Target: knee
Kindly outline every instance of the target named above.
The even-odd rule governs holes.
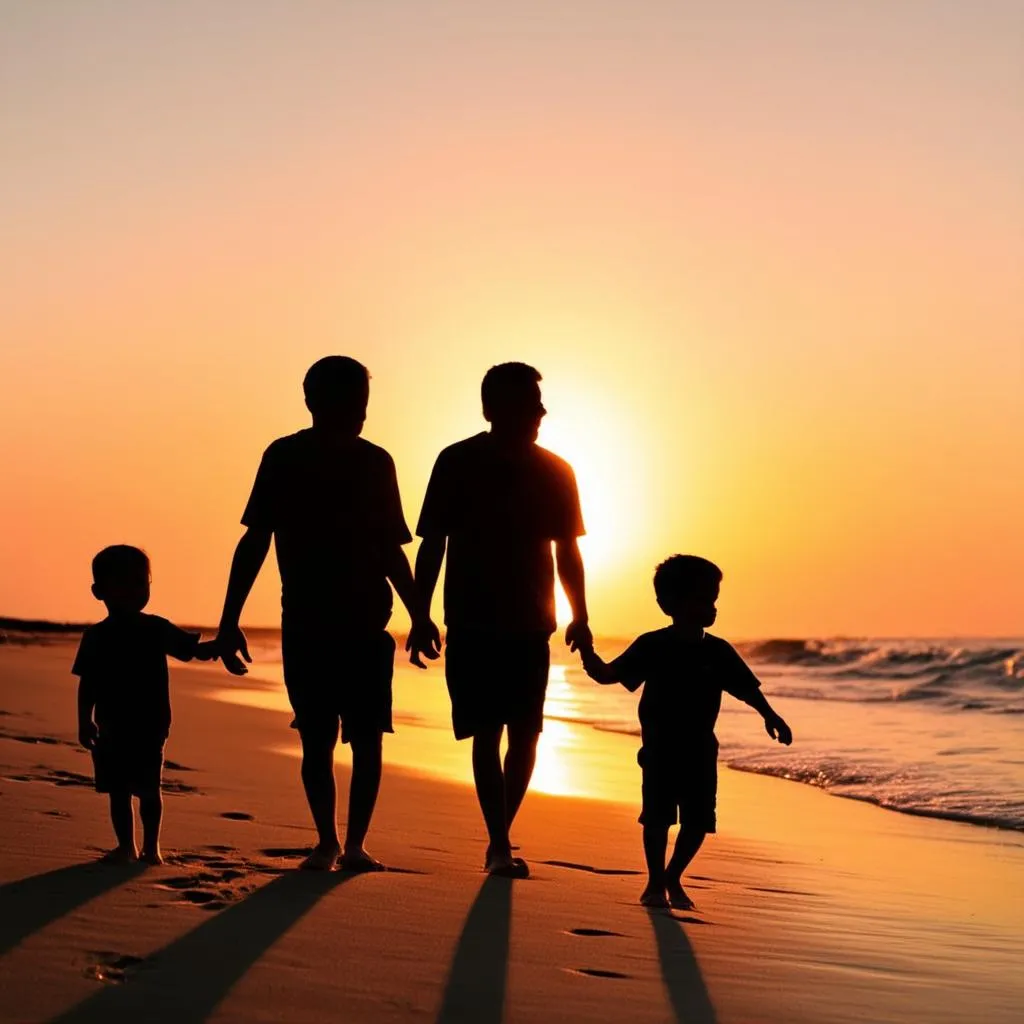
[[[382,734],[378,732],[371,735],[365,735],[352,738],[350,742],[352,750],[353,766],[368,766],[379,765],[382,761]]]
[[[523,729],[510,726],[508,737],[508,754],[515,758],[526,759],[535,758],[540,735],[535,729]]]
[[[333,762],[334,744],[328,744],[321,742],[304,739],[302,753],[302,773],[319,773],[325,771],[333,771]]]

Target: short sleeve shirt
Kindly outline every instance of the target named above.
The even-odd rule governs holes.
[[[359,437],[341,446],[310,428],[272,442],[264,454],[242,520],[244,526],[273,531],[282,585],[282,607],[285,626],[327,623],[356,631],[385,628],[392,612],[392,593],[386,575],[386,554],[412,539],[404,519],[394,463],[387,451]]]
[[[446,624],[451,628],[551,632],[555,630],[554,569],[551,542],[579,537],[584,531],[575,477],[569,464],[537,444],[512,452],[498,444],[487,431],[444,449],[438,457],[429,482],[417,529],[419,536],[448,538],[444,596]]]
[[[161,741],[167,737],[171,722],[167,660],[168,655],[182,661],[190,661],[195,655],[200,634],[182,630],[160,616],[140,614],[106,619],[84,630],[72,672],[88,682],[95,697],[95,720],[101,734],[130,737],[134,739]]]
[[[673,627],[641,635],[621,656],[610,664],[617,677],[631,692],[645,686],[639,705],[639,715],[645,751],[662,754],[687,746],[714,745],[714,729],[720,709],[723,691],[746,701],[760,688],[760,682],[736,650],[724,639],[705,633],[702,639],[695,641],[681,637]]]

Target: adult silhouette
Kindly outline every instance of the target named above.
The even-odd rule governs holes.
[[[447,552],[444,604],[447,629],[445,667],[456,739],[471,738],[474,782],[489,838],[485,869],[492,874],[526,877],[526,861],[513,857],[509,831],[531,780],[543,715],[550,657],[549,640],[556,627],[554,587],[555,566],[574,614],[564,638],[573,650],[591,643],[585,595],[584,570],[576,539],[584,532],[574,472],[566,462],[535,443],[544,413],[537,369],[519,362],[492,366],[482,381],[481,398],[490,429],[442,450],[430,478],[417,530],[422,540],[416,563],[416,581],[428,608]],[[412,652],[436,656],[438,646],[425,630],[413,636]],[[507,729],[507,749],[503,763],[499,747]]]
[[[392,731],[392,676],[395,644],[386,629],[392,610],[391,582],[414,622],[409,644],[429,651],[437,631],[417,593],[402,545],[412,540],[403,515],[394,464],[390,454],[360,437],[369,398],[369,373],[363,365],[348,357],[330,356],[315,362],[304,378],[303,389],[313,426],[275,441],[265,451],[241,522],[246,528],[234,554],[217,642],[226,667],[237,674],[246,672],[240,657],[252,661],[238,619],[274,538],[282,584],[282,646],[285,681],[302,744],[302,782],[318,834],[318,844],[302,867],[331,871],[342,854],[336,824],[336,792],[333,757],[341,722],[341,738],[353,748],[346,841],[339,866],[350,871],[378,870],[382,867],[363,847],[377,797],[381,775],[382,733]],[[413,662],[423,667],[414,649]]]

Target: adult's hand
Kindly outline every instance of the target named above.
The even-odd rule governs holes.
[[[406,651],[410,653],[410,663],[422,669],[428,668],[423,662],[421,655],[431,660],[438,660],[441,650],[441,639],[439,630],[431,618],[412,623],[405,647]]]
[[[226,669],[232,674],[241,676],[247,674],[246,663],[252,662],[244,632],[237,626],[232,627],[222,627],[215,640],[219,656]]]
[[[572,652],[593,649],[593,637],[587,620],[573,620],[567,627],[565,635],[565,642]]]

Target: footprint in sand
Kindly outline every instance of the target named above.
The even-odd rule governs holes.
[[[93,779],[89,776],[74,772],[52,769],[44,765],[36,766],[32,772],[9,776],[7,777],[9,781],[27,782],[42,782],[61,787],[72,786],[93,787]]]
[[[112,952],[102,951],[97,951],[89,954],[97,960],[85,969],[84,973],[86,977],[107,984],[119,985],[124,983],[126,972],[146,964],[145,958]]]
[[[168,866],[200,868],[183,874],[160,877],[153,884],[154,888],[178,894],[178,902],[199,906],[208,910],[217,910],[247,897],[253,890],[254,886],[244,881],[253,875],[268,873],[264,866],[241,859],[232,860],[220,855],[207,855],[187,852],[168,855],[166,859]]]
[[[177,780],[170,780],[165,778],[161,780],[161,790],[166,793],[189,794],[200,794],[201,791],[197,788],[181,782]]]
[[[283,859],[302,859],[308,856],[312,851],[311,847],[273,847],[259,850],[263,855],[274,858]]]

